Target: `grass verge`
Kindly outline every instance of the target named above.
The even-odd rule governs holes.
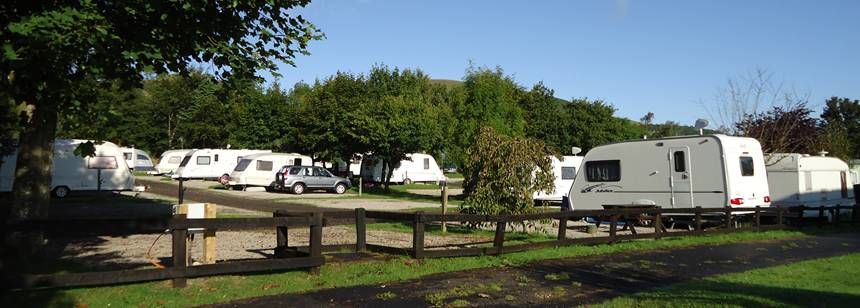
[[[595,307],[705,307],[709,306],[734,307],[854,307],[860,298],[860,263],[860,253],[800,262],[791,264],[705,278],[701,280],[678,284],[655,290],[618,298],[602,303]]]
[[[417,260],[404,257],[396,257],[391,259],[327,264],[321,268],[319,276],[311,275],[304,271],[233,276],[224,276],[190,279],[185,289],[173,289],[169,281],[163,281],[104,287],[46,290],[25,292],[21,291],[4,294],[4,300],[10,307],[27,306],[61,307],[79,305],[94,307],[119,306],[192,306],[274,294],[303,292],[329,288],[393,282],[439,273],[480,268],[515,266],[542,260],[635,251],[652,250],[703,245],[713,245],[749,241],[804,237],[803,231],[780,231],[744,232],[695,237],[669,238],[657,241],[635,241],[609,245],[585,246],[570,246],[542,249],[496,256],[469,257]]]

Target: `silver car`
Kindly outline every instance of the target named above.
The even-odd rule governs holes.
[[[284,166],[276,173],[276,188],[283,190],[288,190],[298,195],[303,193],[308,190],[326,190],[341,194],[345,193],[351,186],[351,182],[345,178],[332,175],[329,171],[322,167],[310,166]]]

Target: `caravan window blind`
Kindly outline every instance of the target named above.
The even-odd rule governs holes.
[[[588,182],[615,182],[620,181],[620,160],[603,160],[601,161],[590,161],[586,162],[586,174]]]
[[[197,165],[210,165],[211,159],[211,157],[209,156],[198,156],[196,161]]]
[[[273,162],[271,161],[265,161],[259,160],[257,161],[256,170],[261,171],[272,171],[273,167]]]
[[[571,180],[575,179],[576,173],[576,167],[562,167],[561,171],[561,175],[563,180]]]

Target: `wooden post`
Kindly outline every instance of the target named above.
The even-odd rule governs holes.
[[[503,245],[506,226],[506,222],[497,222],[496,225],[495,237],[494,238],[493,246],[496,250],[496,254],[501,254]]]
[[[206,229],[204,232],[204,241],[203,246],[204,250],[203,255],[203,264],[214,264],[216,261],[216,230],[212,229]],[[204,206],[204,217],[207,219],[215,219],[217,214],[217,208],[216,204],[206,203]]]
[[[755,207],[754,226],[757,230],[758,229],[760,228],[761,214],[761,210],[760,206],[757,206]]]
[[[172,234],[172,254],[173,262],[172,266],[182,274],[181,277],[173,278],[172,282],[173,288],[184,288],[187,283],[185,276],[187,265],[188,267],[188,257],[186,244],[187,238],[187,229],[173,229]],[[179,214],[174,216],[174,219],[186,219],[186,214]]]
[[[366,252],[366,224],[365,220],[366,216],[365,209],[363,208],[357,208],[355,211],[356,238],[356,252]]]
[[[359,176],[358,194],[358,196],[360,196],[362,195],[363,183],[363,177],[361,176]]]
[[[694,216],[695,222],[695,230],[698,232],[703,232],[702,225],[702,207],[700,206],[696,206],[695,209],[695,218]]]
[[[662,234],[662,210],[660,206],[655,207],[657,211],[654,215],[654,225],[656,237],[654,238],[658,239],[661,238]]]
[[[447,211],[448,199],[448,194],[447,183],[444,183],[442,187],[441,196],[441,200],[442,214],[445,215]],[[446,222],[442,220],[441,225],[441,229],[442,233],[447,233],[447,229]]]
[[[612,214],[610,217],[610,232],[609,230],[610,236],[609,234],[610,240],[609,238],[610,243],[615,243],[615,241],[617,230],[618,214]]]
[[[784,208],[778,208],[777,215],[777,224],[780,225],[784,225],[784,213],[786,209]]]
[[[834,225],[838,225],[840,222],[840,211],[841,205],[838,205],[837,203],[837,205],[833,211],[832,214],[832,218],[833,216],[832,222]]]
[[[322,212],[313,212],[311,216],[310,234],[309,245],[310,245],[309,250],[311,257],[318,257],[322,255],[322,224],[323,216]]]
[[[855,203],[852,210],[852,221],[855,223],[860,222],[860,213],[857,212],[860,211],[860,184],[854,184],[853,188]]]
[[[425,225],[423,219],[424,211],[419,211],[414,214],[413,233],[413,258],[423,258],[424,251],[424,236],[425,231],[424,229]]]
[[[276,246],[274,250],[274,254],[276,258],[285,258],[287,255],[287,250],[289,246],[288,233],[288,226],[283,226],[281,227],[276,227]],[[278,210],[273,213],[273,217],[286,217],[286,210]]]
[[[804,215],[806,207],[804,205],[800,205],[799,208],[798,220],[797,225],[798,227],[802,227],[804,224]]]
[[[819,206],[818,211],[819,209],[818,221],[818,225],[817,223],[818,228],[822,228],[826,219],[825,213],[824,206]]]
[[[184,203],[184,190],[183,185],[184,179],[180,178],[179,177],[178,196],[178,200],[177,204],[181,204],[180,205]]]
[[[727,229],[731,229],[733,228],[732,223],[732,215],[731,208],[730,206],[726,206],[725,209],[725,226]]]
[[[557,240],[562,240],[566,239],[567,224],[568,218],[569,217],[564,216],[559,218],[559,227],[557,236]],[[566,210],[562,209],[560,210],[563,212]]]

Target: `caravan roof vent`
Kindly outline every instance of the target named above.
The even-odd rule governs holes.
[[[825,151],[822,151],[818,152],[819,156],[826,157],[829,152]]]

